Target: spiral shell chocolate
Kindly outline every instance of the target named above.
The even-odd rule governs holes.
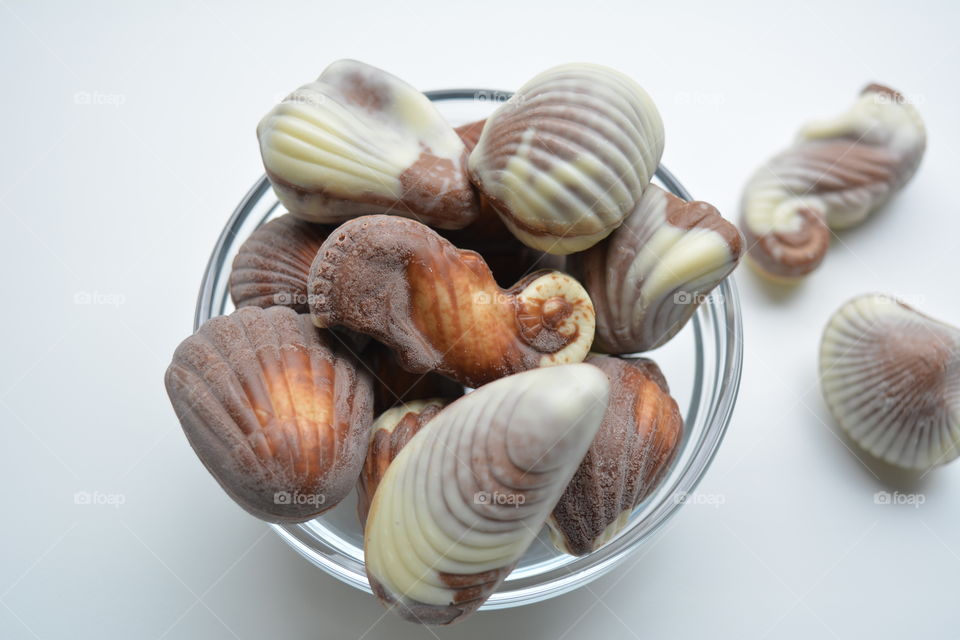
[[[365,530],[365,558],[367,574],[376,595],[402,617],[428,624],[449,624],[463,619],[477,609],[501,583],[537,535],[596,434],[607,405],[610,383],[597,367],[579,364],[526,371],[488,384],[447,406],[413,437],[392,462],[375,492]]]
[[[483,119],[462,125],[455,128],[456,132],[464,144],[467,151],[470,152],[475,148],[481,134],[486,121],[487,120]]]
[[[620,73],[599,65],[571,64],[552,68],[531,80],[490,116],[469,159],[469,171],[474,184],[515,235],[528,246],[559,255],[585,250],[611,233],[634,208],[654,174],[663,151],[664,135],[661,118],[652,100],[636,82]]]
[[[363,462],[369,428],[373,419],[371,379],[357,362],[337,348],[324,333],[313,326],[308,315],[299,315],[287,307],[246,307],[228,316],[213,318],[178,346],[165,376],[167,392],[186,435],[196,454],[232,499],[251,514],[270,522],[296,522],[308,520],[337,504],[355,484]]]
[[[307,281],[309,270],[319,248],[332,228],[314,224],[301,220],[289,213],[268,222],[254,231],[241,246],[233,262],[229,283],[230,295],[236,307],[255,306],[265,308],[276,305],[287,306],[298,312],[307,312]]]
[[[452,400],[444,398],[430,398],[432,399],[415,400],[393,407],[380,414],[371,428],[370,439],[364,464],[357,485],[358,500],[357,505],[358,515],[362,524],[366,523],[371,501],[382,478],[390,464],[412,437],[447,405]]]
[[[820,372],[823,394],[829,408],[842,429],[865,450],[893,465],[911,469],[927,469],[951,461],[960,454],[960,330],[929,317],[890,297],[878,294],[868,294],[853,299],[842,306],[827,323],[821,343]]]
[[[364,214],[381,212],[411,217],[442,228],[462,228],[476,218],[477,202],[465,169],[467,150],[457,134],[424,95],[399,79],[379,69],[350,59],[332,63],[315,82],[305,85],[286,98],[261,120],[257,130],[264,167],[279,199],[289,212],[313,222],[336,223]]]
[[[461,251],[425,225],[393,216],[371,215],[342,224],[323,244],[312,266],[309,281],[312,320],[320,327],[344,326],[372,337],[393,349],[403,367],[412,372],[435,371],[473,388],[506,375],[537,367],[579,362],[587,355],[594,335],[594,309],[586,292],[574,278],[559,272],[540,272],[529,275],[508,290],[500,289],[482,258],[472,251]]]
[[[743,248],[743,240],[737,228],[722,217],[715,208],[705,202],[687,202],[651,184],[624,224],[606,239],[588,250],[568,257],[568,268],[583,284],[593,301],[596,312],[596,335],[593,350],[607,353],[622,354],[650,350],[662,345],[679,332],[705,298],[738,264]]]
[[[749,246],[749,257],[761,273],[775,279],[794,280],[807,275],[821,263],[830,243],[830,229],[842,229],[858,224],[885,203],[907,183],[917,170],[926,146],[925,128],[918,112],[900,93],[875,83],[865,88],[851,109],[838,117],[811,123],[802,128],[793,146],[773,158],[756,172],[745,187],[741,208],[741,225]]]
[[[607,356],[591,355],[586,362],[599,368],[607,375],[610,382],[609,404],[599,430],[585,456],[554,509],[548,522],[554,544],[562,552],[574,555],[585,555],[608,543],[625,527],[634,508],[656,488],[676,454],[682,435],[683,421],[678,407],[658,366],[649,359],[620,359]]]

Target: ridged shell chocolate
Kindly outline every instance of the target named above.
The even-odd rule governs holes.
[[[609,404],[598,432],[575,474],[556,505],[548,522],[554,543],[560,551],[575,555],[585,555],[599,548],[614,538],[626,525],[632,512],[658,485],[676,454],[682,437],[683,419],[658,366],[649,359],[622,359],[592,354],[586,362],[604,371],[610,382]]]
[[[231,498],[250,513],[269,522],[298,522],[308,520],[336,505],[355,485],[365,454],[370,424],[373,418],[371,380],[362,367],[347,354],[340,351],[325,334],[313,326],[308,315],[299,315],[287,307],[248,307],[208,321],[177,347],[165,379],[168,395],[193,450]]]
[[[332,228],[302,221],[289,213],[268,222],[254,231],[241,246],[233,262],[229,282],[230,295],[236,307],[255,306],[265,308],[276,305],[287,306],[298,312],[308,312],[307,297],[307,281],[309,270],[318,250]]]
[[[507,291],[500,288],[480,256],[472,251],[461,251],[423,224],[393,216],[371,215],[342,224],[321,247],[310,271],[309,286],[312,319],[320,327],[344,326],[372,337],[393,349],[403,367],[412,372],[435,371],[473,388],[503,376],[537,367],[583,361],[594,335],[594,311],[588,295],[574,278],[560,272],[541,272],[530,275]]]
[[[868,294],[853,299],[842,306],[829,321],[824,331],[820,351],[820,374],[823,394],[829,408],[842,429],[865,450],[891,464],[910,469],[926,469],[949,462],[960,454],[960,330],[929,317],[890,297],[878,294]]]
[[[567,257],[569,271],[582,282],[594,304],[596,312],[596,335],[593,350],[607,353],[622,354],[650,350],[662,345],[682,329],[702,301],[737,265],[743,250],[743,240],[737,228],[723,218],[715,208],[705,202],[687,202],[651,184],[644,192],[639,203],[620,228],[603,241],[586,251]]]
[[[466,174],[466,149],[458,135],[423,94],[401,80],[381,70],[356,61],[341,60],[330,65],[317,80],[296,90],[262,119],[257,130],[265,170],[282,204],[294,215],[319,223],[337,223],[360,215],[380,212],[412,217],[442,228],[462,228],[476,217],[477,201]]]
[[[471,180],[516,236],[530,247],[560,255],[585,250],[611,233],[634,207],[654,174],[663,151],[664,135],[661,118],[652,100],[636,82],[619,72],[598,65],[570,64],[556,67],[536,76],[490,116],[468,161]]]
[[[579,364],[526,371],[488,384],[447,406],[414,436],[391,463],[375,493],[365,529],[365,563],[373,591],[392,610],[407,619],[427,624],[446,624],[462,620],[478,608],[502,582],[537,535],[596,434],[607,405],[609,386],[605,375],[595,367]]]
[[[811,273],[821,263],[830,244],[831,229],[842,229],[858,224],[885,203],[907,183],[918,168],[926,146],[926,132],[919,113],[900,93],[880,85],[869,85],[847,112],[835,118],[811,123],[802,128],[793,146],[773,158],[756,172],[745,187],[741,207],[741,227],[746,237],[752,262],[762,273],[775,279],[794,280]]]
[[[370,439],[364,464],[357,485],[357,511],[361,524],[365,525],[372,498],[385,472],[395,458],[412,437],[447,405],[452,400],[444,398],[433,398],[429,399],[414,400],[393,407],[380,414],[371,428]]]

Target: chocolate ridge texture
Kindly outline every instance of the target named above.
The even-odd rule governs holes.
[[[574,555],[584,555],[596,550],[611,540],[626,526],[632,512],[659,484],[677,453],[683,430],[683,419],[676,401],[671,397],[664,375],[653,361],[645,358],[624,359],[593,354],[584,362],[600,368],[610,380],[609,403],[599,430],[576,472],[553,510],[548,522],[552,540],[559,551]]]
[[[830,244],[831,229],[843,229],[859,224],[906,185],[918,168],[926,148],[926,131],[919,113],[902,95],[887,87],[873,84],[866,87],[849,110],[837,117],[809,123],[801,129],[792,147],[778,154],[757,170],[746,185],[741,202],[741,226],[748,244],[751,263],[764,275],[776,280],[796,281],[820,266]]]
[[[165,377],[167,392],[185,433],[197,456],[232,499],[254,516],[270,522],[303,522],[335,506],[354,486],[363,462],[368,431],[373,418],[371,378],[350,355],[340,350],[326,334],[313,326],[308,315],[280,306],[265,309],[247,307],[208,321],[177,347]]]
[[[455,131],[422,93],[389,73],[354,60],[340,60],[327,67],[317,80],[296,90],[262,119],[257,130],[264,167],[280,201],[294,215],[316,222],[331,224],[369,213],[388,213],[411,217],[442,228],[463,228],[477,215],[477,200],[466,173],[467,150]]]
[[[960,454],[960,330],[923,314],[891,297],[880,294],[866,294],[848,301],[829,320],[823,334],[820,351],[820,374],[822,391],[827,405],[841,428],[861,447],[874,456],[902,468],[924,470],[949,462]]]
[[[704,202],[687,202],[655,185],[650,185],[622,226],[606,239],[584,252],[569,256],[567,262],[570,273],[578,278],[590,295],[596,309],[596,334],[593,350],[613,354],[625,354],[651,350],[664,344],[681,330],[709,293],[737,267],[743,250],[743,239],[735,226],[724,219],[714,207]]]
[[[594,333],[594,311],[588,295],[574,278],[559,272],[535,272],[505,291],[498,286],[482,258],[476,252],[459,250],[425,225],[393,216],[371,215],[342,224],[323,244],[312,266],[309,281],[312,318],[318,327],[343,326],[370,336],[394,350],[402,367],[412,372],[435,371],[473,388],[503,376],[537,367],[579,362],[587,355]]]
[[[407,619],[427,624],[447,624],[467,618],[496,590],[537,535],[596,434],[607,405],[609,386],[606,376],[594,366],[577,364],[531,370],[492,382],[447,406],[413,437],[390,464],[375,493],[365,529],[365,563],[373,591],[391,610]]]
[[[560,255],[583,251],[610,234],[634,207],[658,166],[664,143],[663,125],[658,110],[646,92],[633,79],[606,67],[588,64],[568,64],[549,69],[528,82],[490,116],[469,159],[470,177],[487,203],[495,209],[516,237],[532,248]]]
[[[307,281],[310,267],[320,246],[333,228],[302,221],[289,213],[268,222],[254,231],[241,246],[233,262],[229,280],[230,295],[236,307],[255,306],[265,308],[277,305],[290,307],[299,313],[307,312]]]

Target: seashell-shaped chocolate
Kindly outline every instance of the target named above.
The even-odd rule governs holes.
[[[372,340],[370,345],[363,352],[363,361],[369,368],[374,378],[373,388],[374,396],[374,412],[378,415],[397,405],[408,404],[414,401],[432,398],[444,398],[450,400],[460,397],[464,391],[463,386],[455,381],[434,372],[418,373],[411,373],[401,367],[394,353],[388,347]]]
[[[309,270],[319,248],[333,228],[302,221],[289,213],[268,222],[254,231],[241,246],[233,262],[229,283],[230,295],[236,307],[255,306],[265,308],[277,305],[290,307],[298,312],[307,312],[307,281]]]
[[[907,183],[918,168],[926,146],[926,132],[919,113],[901,94],[887,87],[874,84],[866,87],[852,107],[845,113],[835,118],[810,123],[802,128],[793,146],[771,159],[754,174],[745,187],[741,207],[741,227],[747,240],[751,262],[764,275],[777,280],[796,280],[810,273],[822,262],[830,242],[830,229],[843,229],[858,224],[883,205]]]
[[[198,457],[232,499],[256,517],[272,522],[298,522],[308,520],[336,505],[355,485],[365,454],[370,424],[373,420],[371,379],[355,360],[339,349],[324,332],[314,328],[308,316],[280,306],[267,309],[247,307],[204,323],[196,333],[179,344],[165,377],[167,392],[186,435]]]
[[[574,555],[585,555],[608,543],[625,527],[632,512],[658,485],[676,454],[682,436],[683,422],[678,405],[670,395],[667,384],[658,366],[648,358],[623,359],[592,354],[586,361],[605,372],[610,382],[609,404],[600,428],[578,469],[556,505],[548,522],[553,543],[562,552]]]
[[[357,485],[358,500],[357,505],[359,520],[365,525],[372,498],[380,482],[388,467],[401,450],[415,434],[446,406],[452,400],[444,398],[432,398],[421,400],[414,400],[388,409],[377,418],[372,427],[365,461]]]
[[[586,251],[568,257],[568,269],[585,287],[595,305],[596,323],[595,351],[617,354],[633,353],[653,349],[664,344],[683,327],[709,292],[731,273],[738,263],[743,250],[743,239],[735,226],[723,218],[713,206],[703,202],[687,202],[653,184],[644,191],[639,203],[620,228],[603,241]]]
[[[374,495],[365,530],[365,567],[375,594],[403,618],[427,624],[447,624],[465,619],[493,593],[536,537],[595,436],[607,406],[609,384],[605,375],[595,367],[578,364],[527,371],[490,383],[452,403],[430,420],[403,448],[386,471]]]
[[[462,125],[455,128],[456,132],[464,144],[467,152],[472,151],[475,147],[483,130],[486,120],[484,119]]]
[[[490,116],[468,161],[471,179],[487,202],[498,212],[511,231],[528,246],[561,256],[586,249],[613,232],[635,206],[658,166],[665,141],[661,118],[652,100],[636,82],[619,72],[598,65],[570,64],[556,67],[533,78]]]
[[[317,327],[343,326],[373,337],[394,350],[404,368],[412,372],[435,371],[473,388],[501,377],[533,368],[581,361],[587,354],[594,335],[594,309],[587,294],[575,279],[560,272],[538,272],[526,277],[509,290],[501,289],[478,253],[460,250],[423,224],[394,216],[372,215],[352,220],[338,227],[322,246],[312,266],[309,281],[311,313]]]
[[[341,60],[330,65],[317,80],[296,90],[262,119],[257,129],[264,166],[276,193],[288,211],[305,219],[322,223],[338,223],[359,215],[379,212],[411,217],[442,228],[463,228],[476,217],[477,201],[466,174],[466,149],[458,135],[423,94],[401,80],[381,70],[356,61]]]
[[[820,352],[820,373],[823,395],[830,410],[842,429],[865,450],[891,464],[908,469],[928,469],[948,462],[960,455],[960,330],[929,317],[890,297],[878,294],[866,294],[848,301],[830,319],[823,333]]]

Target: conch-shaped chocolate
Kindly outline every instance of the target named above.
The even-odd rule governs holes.
[[[286,307],[246,307],[226,316],[211,319],[177,347],[165,378],[168,395],[189,441],[197,455],[227,493],[248,512],[270,522],[303,522],[335,506],[354,486],[364,460],[370,424],[373,420],[371,379],[359,363],[338,348],[324,332],[314,327],[308,315],[300,315]]]
[[[432,398],[421,400],[414,400],[391,408],[380,414],[372,426],[366,458],[357,485],[358,500],[357,505],[359,520],[365,525],[372,498],[389,465],[414,435],[446,406],[452,400],[444,398]]]
[[[899,467],[925,470],[948,462],[960,456],[960,329],[931,318],[888,296],[868,293],[846,302],[830,319],[823,333],[820,354],[820,378],[826,403],[842,429],[859,445],[874,456]]]
[[[603,241],[586,251],[568,257],[568,270],[584,284],[594,304],[596,312],[596,336],[593,350],[607,353],[624,354],[650,350],[662,345],[680,331],[707,295],[737,266],[743,250],[743,239],[735,226],[723,218],[714,207],[704,202],[687,202],[653,184],[644,191],[639,203],[620,228]]]
[[[478,205],[465,170],[467,150],[457,134],[424,95],[401,80],[381,70],[356,61],[341,60],[330,65],[317,80],[296,90],[262,119],[257,129],[265,170],[282,204],[294,215],[319,223],[337,223],[360,215],[379,212],[411,217],[441,228],[463,228],[475,218]]]
[[[255,306],[265,308],[276,305],[289,307],[298,312],[307,312],[307,281],[309,270],[319,248],[328,235],[332,228],[303,221],[290,214],[285,214],[256,229],[241,246],[233,262],[229,283],[230,295],[236,307]]]
[[[843,229],[857,224],[883,205],[907,183],[918,168],[926,146],[926,132],[919,113],[901,94],[887,87],[874,84],[865,88],[851,109],[836,118],[813,122],[802,128],[793,146],[770,160],[756,172],[746,185],[741,204],[741,227],[746,237],[751,261],[763,275],[780,280],[796,280],[813,271],[822,261],[830,243],[831,229]]]
[[[682,437],[683,419],[658,366],[649,359],[620,359],[607,356],[592,355],[585,361],[603,370],[610,382],[609,404],[601,426],[587,453],[553,511],[548,522],[554,544],[560,551],[574,555],[585,555],[604,545],[625,527],[633,510],[656,488],[676,454]]]
[[[661,118],[652,100],[635,81],[607,67],[585,64],[568,64],[551,69],[533,78],[489,117],[469,160],[470,179],[511,230],[524,244],[548,253],[563,255],[589,248],[615,230],[635,206],[658,166],[665,142]]]
[[[312,266],[309,281],[311,313],[317,327],[343,326],[373,337],[393,349],[403,367],[412,372],[435,371],[473,388],[506,375],[537,367],[579,362],[587,355],[594,333],[594,309],[587,294],[575,279],[560,272],[538,272],[527,277],[506,291],[499,287],[479,254],[460,250],[423,224],[394,216],[372,215],[356,219],[339,226],[322,246]]]
[[[594,366],[578,364],[532,370],[495,381],[457,400],[431,419],[405,446],[389,466],[374,495],[365,530],[365,563],[372,588],[382,602],[404,618],[427,624],[447,624],[465,619],[493,593],[536,537],[595,436],[607,406],[609,384],[605,375]]]

